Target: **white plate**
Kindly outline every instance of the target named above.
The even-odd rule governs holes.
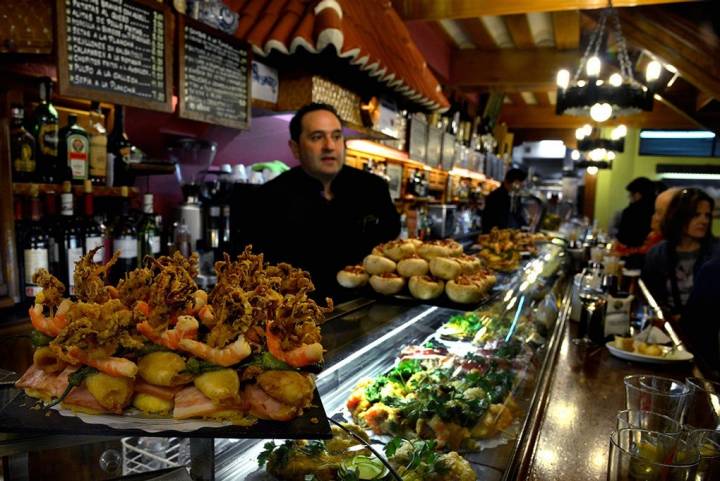
[[[666,357],[645,355],[635,352],[625,351],[614,346],[614,341],[608,341],[606,346],[612,355],[622,359],[646,363],[663,364],[668,364],[691,361],[694,357],[692,353],[682,350],[677,350]],[[661,346],[660,347],[664,353],[670,351],[671,347]]]

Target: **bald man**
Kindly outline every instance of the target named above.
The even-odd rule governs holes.
[[[616,241],[614,248],[615,253],[623,257],[635,255],[643,255],[648,252],[651,248],[663,239],[660,231],[660,227],[665,216],[668,207],[673,198],[682,188],[677,187],[672,187],[660,193],[656,198],[654,206],[654,212],[651,221],[651,230],[644,242],[640,247],[630,247]]]

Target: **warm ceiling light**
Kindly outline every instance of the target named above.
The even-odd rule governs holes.
[[[583,80],[581,80],[577,82],[577,86],[580,87],[584,87],[586,84],[587,83]]]
[[[612,86],[617,87],[623,84],[623,79],[621,75],[617,73],[613,73],[609,78],[608,81]]]
[[[579,160],[580,158],[580,152],[577,150],[573,150],[571,153],[571,159],[575,161]]]
[[[581,127],[579,128],[577,128],[575,132],[575,136],[577,140],[581,140],[586,137],[586,134],[583,128]]]
[[[602,148],[597,148],[595,149],[594,149],[589,152],[589,156],[590,160],[595,161],[600,161],[605,159],[607,153],[606,149]]]
[[[598,167],[594,166],[588,166],[586,170],[587,174],[592,176],[597,175],[599,171]]]
[[[585,134],[585,136],[590,136],[592,133],[592,126],[589,124],[584,124],[582,128]]]
[[[597,122],[603,122],[609,119],[612,115],[612,108],[610,104],[606,103],[595,103],[590,109],[590,114],[591,118]]]
[[[616,156],[616,153],[613,151],[608,151],[606,154],[606,160],[612,161],[610,160],[615,160]]]
[[[678,72],[677,68],[674,65],[670,64],[665,64],[665,69],[674,74],[677,74]]]
[[[562,89],[566,89],[568,87],[570,79],[570,73],[567,69],[562,69],[558,71],[556,79],[557,86]]]
[[[627,127],[624,125],[620,125],[618,126],[612,130],[611,135],[611,139],[614,140],[618,140],[621,138],[625,137],[627,134]]]
[[[596,77],[599,75],[601,68],[601,62],[598,56],[592,56],[587,60],[586,69],[587,75],[590,77]]]
[[[652,60],[647,64],[646,69],[645,77],[648,82],[653,82],[659,78],[662,70],[662,66],[658,61]]]

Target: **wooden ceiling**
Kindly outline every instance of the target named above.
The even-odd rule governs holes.
[[[470,94],[505,93],[504,104],[499,118],[512,129],[573,129],[590,119],[555,115],[555,75],[560,68],[575,69],[606,0],[392,0],[393,5],[406,22],[422,22],[434,29],[451,48],[450,68],[446,86]],[[644,67],[651,58],[667,65],[660,80],[662,85],[653,112],[620,119],[616,122],[646,128],[706,128],[720,132],[720,41],[718,23],[718,1],[698,1],[678,3],[674,0],[614,0],[613,5],[618,8],[622,28],[638,78],[644,79]],[[609,76],[607,68],[602,76]]]

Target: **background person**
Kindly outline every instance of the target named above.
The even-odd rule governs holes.
[[[628,247],[639,247],[644,243],[647,236],[651,230],[651,221],[655,208],[655,184],[649,179],[645,177],[638,177],[629,183],[626,187],[630,197],[630,204],[623,210],[618,227],[617,238],[619,242]]]
[[[527,176],[526,172],[517,168],[511,168],[506,174],[503,183],[486,197],[485,201],[485,205],[482,216],[482,229],[483,233],[487,233],[491,231],[493,227],[504,228],[519,228],[526,224],[525,220],[522,218],[519,192]]]

